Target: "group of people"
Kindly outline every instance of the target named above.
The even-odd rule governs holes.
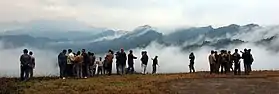
[[[235,75],[240,75],[241,73],[241,59],[243,59],[244,69],[246,75],[249,75],[251,71],[251,66],[254,61],[253,57],[251,53],[251,49],[244,49],[244,52],[240,51],[243,54],[241,55],[239,54],[238,49],[235,49],[235,51],[232,55],[230,51],[225,50],[221,50],[219,54],[217,53],[219,52],[215,51],[212,50],[210,55],[208,57],[210,68],[210,74],[214,73],[219,74],[219,73],[224,74],[225,74],[233,70]],[[194,65],[195,56],[192,52],[189,56],[190,61],[190,65],[189,66],[190,72],[195,72]],[[234,68],[233,66],[234,64]]]
[[[131,74],[135,72],[134,69],[134,59],[137,59],[137,57],[133,55],[133,51],[131,50],[130,50],[128,55],[124,52],[124,48],[114,54],[115,53],[111,50],[108,51],[103,60],[102,61],[102,57],[99,57],[98,60],[94,54],[95,53],[87,52],[86,53],[85,49],[82,49],[82,51],[77,51],[77,53],[73,53],[72,49],[68,49],[68,53],[67,50],[63,50],[58,56],[58,61],[60,72],[60,76],[62,79],[66,79],[66,77],[86,78],[88,77],[97,76],[100,74],[104,74],[111,75],[112,73],[112,67],[114,56],[116,59],[116,71],[118,75],[121,75],[131,73]],[[143,51],[141,60],[142,64],[142,74],[146,74],[146,69],[148,62],[149,59],[146,51]],[[156,67],[158,64],[158,59],[157,61],[158,56],[154,56],[156,57],[153,59],[153,69],[152,73],[156,73]],[[126,67],[126,62],[128,65],[127,69]]]
[[[28,55],[28,51],[29,50],[25,49],[24,48],[23,53],[20,57],[20,80],[25,81],[23,80],[27,80],[31,77],[33,77],[33,71],[35,67],[35,58],[33,57],[33,53],[31,50]]]
[[[111,50],[108,51],[103,60],[102,57],[96,58],[95,54],[91,52],[87,52],[83,48],[82,51],[78,51],[75,53],[70,49],[67,50],[63,50],[58,56],[58,63],[60,71],[60,78],[65,79],[68,77],[84,78],[91,77],[96,75],[103,74],[112,75],[112,67],[114,56],[116,59],[116,73],[119,75],[128,74],[128,73],[132,74],[135,73],[134,66],[134,60],[138,58],[134,55],[132,50],[130,50],[128,55],[124,52],[124,48],[114,54],[115,53]],[[242,58],[243,60],[245,75],[249,75],[251,71],[251,66],[254,60],[251,53],[251,49],[244,49],[244,52],[240,51],[242,55],[239,54],[238,49],[235,49],[235,51],[232,55],[230,51],[225,50],[221,50],[220,53],[212,50],[210,55],[208,57],[210,68],[210,74],[214,73],[219,74],[225,74],[233,70],[235,75],[241,75],[241,70],[240,63]],[[35,67],[35,57],[33,56],[33,52],[30,51],[29,54],[27,49],[24,49],[22,54],[20,58],[20,70],[21,68],[20,77],[21,80],[27,80],[31,77],[33,77],[33,71]],[[147,74],[146,69],[148,64],[149,58],[146,51],[142,51],[141,55],[141,59],[142,74]],[[195,72],[194,64],[195,60],[195,56],[193,52],[189,56],[190,62],[189,67],[190,73]],[[153,62],[152,67],[153,67],[152,74],[156,73],[157,68],[158,64],[158,56],[155,56],[155,58],[151,58]],[[126,63],[129,64],[126,69]]]

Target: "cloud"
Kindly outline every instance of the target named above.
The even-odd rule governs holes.
[[[0,23],[13,22],[27,22],[33,20],[43,19],[46,20],[71,19],[81,21],[93,26],[100,27],[104,27],[130,30],[136,27],[141,25],[148,24],[159,27],[170,26],[199,26],[210,25],[217,26],[221,26],[233,23],[242,24],[253,23],[264,24],[262,25],[278,24],[279,18],[278,19],[279,13],[275,11],[279,8],[277,0],[230,0],[213,0],[209,1],[199,0],[115,0],[78,0],[80,1],[72,0],[20,0],[22,1],[14,0],[10,0],[6,1],[2,0],[0,11],[1,14],[0,19]]]
[[[0,56],[2,61],[0,63],[0,76],[18,76],[19,70],[19,57],[22,53],[22,49],[27,48],[33,51],[37,61],[36,62],[35,76],[50,75],[58,75],[57,56],[58,52],[53,52],[53,51],[37,49],[30,47],[25,47],[14,49],[3,49],[0,43],[0,52],[1,50]],[[188,66],[189,62],[188,56],[190,52],[182,51],[180,46],[164,46],[159,44],[155,42],[153,42],[145,48],[136,48],[131,50],[134,50],[134,55],[139,58],[135,61],[135,70],[140,73],[141,69],[141,64],[140,60],[141,56],[141,51],[146,50],[149,56],[149,61],[147,69],[150,74],[152,67],[152,63],[151,59],[157,55],[158,57],[160,67],[158,69],[158,73],[169,73],[188,72],[189,70]],[[279,70],[279,64],[277,63],[279,55],[279,52],[274,51],[270,50],[270,47],[279,47],[278,44],[279,39],[275,39],[277,40],[272,41],[271,45],[256,45],[252,42],[239,45],[229,45],[228,47],[224,48],[233,52],[235,48],[242,50],[245,48],[249,48],[252,49],[252,53],[255,61],[251,67],[255,70]],[[271,27],[259,28],[252,31],[248,33],[241,33],[234,36],[227,36],[225,37],[237,38],[251,41],[252,40],[260,40],[270,36],[277,35],[279,29],[275,27]],[[208,56],[211,50],[216,50],[212,47],[208,47],[204,46],[192,51],[196,55],[195,67],[197,71],[208,71],[209,67]],[[113,70],[115,74],[115,61],[113,66]],[[96,57],[104,56],[100,54]],[[243,61],[242,63],[242,71],[243,69]],[[247,36],[252,35],[254,36]],[[187,45],[187,43],[184,44]]]

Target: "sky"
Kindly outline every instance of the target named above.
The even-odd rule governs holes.
[[[0,14],[0,24],[19,23],[24,23],[35,20],[59,20],[63,19],[83,22],[91,26],[98,27],[105,27],[119,29],[130,30],[138,26],[144,25],[146,24],[157,27],[191,26],[203,26],[207,25],[218,26],[222,26],[230,24],[241,24],[239,25],[254,23],[264,25],[273,25],[279,23],[279,16],[278,7],[279,1],[277,0],[0,0]]]

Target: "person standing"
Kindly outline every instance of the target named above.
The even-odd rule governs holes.
[[[31,68],[31,57],[32,56],[28,55],[28,51],[29,50],[25,49],[24,48],[23,53],[20,57],[20,80],[23,81],[27,81],[29,78],[29,72]]]
[[[226,50],[222,50],[221,53],[221,57],[220,55],[221,61],[221,71],[222,75],[224,72],[226,74],[228,71],[228,56]]]
[[[240,75],[241,73],[240,61],[241,57],[239,53],[238,54],[238,49],[235,49],[235,51],[233,55],[231,56],[233,56],[232,60],[233,58],[234,68],[234,74],[236,75]]]
[[[67,62],[66,70],[67,72],[67,76],[69,77],[74,76],[74,67],[73,63],[74,65],[75,56],[71,49],[68,49]]]
[[[251,66],[254,60],[252,54],[251,53],[251,49],[248,49],[247,53],[248,51],[248,76],[252,70]]]
[[[193,51],[189,56],[190,62],[189,66],[190,72],[190,73],[195,72],[194,64],[195,58]]]
[[[99,60],[96,61],[97,68],[96,66],[97,70],[96,72],[97,76],[101,73],[102,76],[103,72],[102,74],[103,70],[103,66],[102,57],[99,57]]]
[[[152,74],[155,74],[157,71],[157,64],[159,67],[158,62],[158,56],[155,56],[155,58],[151,60],[153,60],[152,68],[153,66]]]
[[[210,66],[210,74],[214,73],[215,71],[216,61],[215,63],[216,59],[214,55],[214,51],[212,49],[211,53],[208,58]]]
[[[228,50],[227,56],[228,54],[228,72],[230,72],[230,70],[234,71],[233,68],[233,58],[232,60],[233,57],[230,50],[229,52]]]
[[[77,57],[76,55],[74,62],[75,60],[75,66],[74,64],[75,68],[76,76],[78,78],[83,78],[82,73],[82,69],[83,65],[82,67],[84,61],[82,60],[84,60],[83,56],[80,52],[79,50],[77,53]]]
[[[96,58],[94,54],[95,53],[88,52],[89,58],[89,76],[92,76],[90,77],[94,76],[95,72],[94,74],[95,69],[94,71],[94,65]]]
[[[126,63],[127,59],[126,53],[125,53],[123,48],[122,47],[120,54],[119,52],[119,56],[120,66],[121,74],[122,76],[125,72]]]
[[[111,50],[109,50],[105,58],[107,63],[107,69],[108,75],[111,75],[112,71],[113,55],[113,51]]]
[[[31,64],[29,65],[31,65],[30,69],[29,73],[30,71],[29,75],[30,73],[30,78],[33,78],[33,74],[35,66],[35,57],[33,56],[33,52],[31,51],[30,50],[29,54],[31,58]]]
[[[66,75],[66,71],[67,61],[67,56],[66,55],[67,51],[65,50],[63,50],[58,56],[58,63],[60,71],[60,78],[65,79]]]
[[[133,51],[131,50],[130,49],[128,56],[128,72],[126,73],[134,73],[134,59],[136,59],[138,58],[133,55]]]
[[[148,59],[149,59],[146,51],[143,51],[142,54],[141,63],[142,61],[141,67],[142,65],[142,74],[146,74],[146,68],[148,63]]]
[[[116,69],[117,75],[120,75],[119,69],[120,65],[120,52],[118,50],[115,55],[116,57]]]
[[[84,78],[87,78],[89,75],[89,65],[90,63],[89,56],[86,52],[85,49],[82,49],[82,54],[81,54],[83,57],[82,70],[83,68],[82,74]]]
[[[214,70],[215,68],[215,73],[219,74],[220,70],[219,72],[221,64],[220,61],[221,61],[220,58],[221,55],[217,53],[219,52],[215,51],[214,54],[214,56],[216,60],[215,61],[215,65]]]

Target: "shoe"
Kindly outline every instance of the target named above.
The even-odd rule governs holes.
[[[62,80],[63,78],[63,80],[67,78],[63,77]]]
[[[86,79],[87,79],[87,77],[83,77]]]

